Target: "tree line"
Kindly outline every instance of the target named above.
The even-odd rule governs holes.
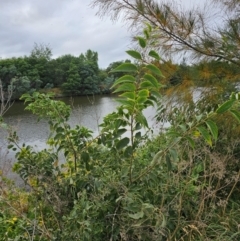
[[[5,59],[0,59],[0,78],[4,89],[6,92],[9,88],[13,88],[13,98],[19,98],[24,93],[32,93],[35,91],[42,89],[47,89],[60,88],[63,94],[70,95],[106,94],[110,92],[110,87],[118,75],[108,75],[108,72],[117,65],[121,64],[124,61],[112,62],[107,69],[100,69],[98,65],[98,53],[88,49],[85,54],[80,54],[78,57],[68,54],[59,57],[55,59],[51,58],[52,54],[52,50],[48,46],[41,44],[35,44],[34,48],[31,52],[29,56],[25,56],[16,58],[16,57]]]
[[[124,72],[118,73],[112,73],[111,70],[124,63],[131,62],[130,60],[123,60],[110,63],[106,69],[99,68],[98,63],[98,53],[88,49],[85,54],[81,54],[77,57],[70,54],[63,55],[55,59],[51,58],[52,52],[48,46],[36,44],[30,55],[16,58],[0,59],[0,79],[2,83],[3,89],[6,93],[11,88],[13,92],[12,98],[17,99],[24,93],[32,93],[39,90],[54,90],[54,88],[60,89],[63,95],[81,95],[108,94],[112,92],[110,88],[116,79],[124,75]],[[197,63],[189,65],[188,59],[184,58],[180,63],[174,63],[171,59],[155,62],[156,66],[162,70],[165,77],[164,82],[167,89],[178,86],[184,89],[186,85],[203,86],[220,86],[224,88],[227,86],[232,90],[240,79],[240,72],[238,65],[224,61],[213,60],[209,61],[203,60]]]

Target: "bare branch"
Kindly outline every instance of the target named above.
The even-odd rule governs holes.
[[[13,102],[11,102],[11,100],[13,93],[13,88],[12,84],[9,86],[7,91],[4,91],[3,86],[1,79],[0,80],[0,121],[3,116],[8,110],[11,106],[12,106]]]

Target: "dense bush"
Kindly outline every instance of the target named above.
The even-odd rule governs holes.
[[[17,151],[16,156],[18,161],[13,168],[22,178],[29,187],[29,191],[19,190],[2,176],[1,183],[1,196],[0,237],[4,240],[76,240],[91,241],[114,240],[118,241],[153,240],[239,240],[240,236],[239,226],[240,218],[239,177],[240,173],[238,160],[239,138],[229,138],[230,133],[239,132],[238,121],[240,120],[239,105],[240,94],[232,94],[227,101],[208,112],[198,108],[179,108],[171,109],[171,113],[163,117],[167,113],[164,108],[159,108],[158,120],[168,119],[171,126],[155,137],[151,137],[152,131],[142,111],[152,105],[162,105],[159,93],[161,85],[157,79],[163,78],[160,70],[155,65],[146,62],[143,55],[158,61],[161,57],[151,49],[151,26],[144,29],[145,36],[138,37],[141,52],[130,50],[126,52],[138,61],[138,64],[124,63],[112,71],[128,73],[115,81],[113,88],[115,93],[120,93],[120,105],[117,110],[104,118],[99,136],[93,138],[91,131],[84,127],[78,126],[72,129],[67,122],[70,114],[70,108],[60,101],[51,100],[51,95],[35,93],[31,95],[26,94],[21,97],[28,103],[27,109],[40,117],[49,119],[51,135],[48,141],[49,148],[36,152],[29,146],[19,146],[16,133],[10,133],[9,139],[10,143],[9,147]],[[59,163],[59,153],[64,155],[64,164]]]

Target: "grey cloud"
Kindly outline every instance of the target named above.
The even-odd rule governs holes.
[[[95,16],[95,11],[88,6],[91,0],[50,0],[46,1],[32,0],[0,0],[0,57],[14,57],[28,55],[33,47],[34,43],[44,43],[49,44],[52,48],[54,58],[55,57],[66,54],[78,55],[85,52],[89,49],[99,52],[99,61],[100,67],[107,67],[109,63],[127,58],[125,52],[129,38],[126,28],[122,27],[121,23],[113,24],[108,19],[102,20]]]

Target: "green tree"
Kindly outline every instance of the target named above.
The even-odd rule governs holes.
[[[78,71],[78,66],[72,63],[70,66],[70,68],[67,72],[68,77],[66,82],[62,84],[62,89],[63,87],[64,92],[71,94],[81,94],[80,86],[81,84],[81,78]]]

